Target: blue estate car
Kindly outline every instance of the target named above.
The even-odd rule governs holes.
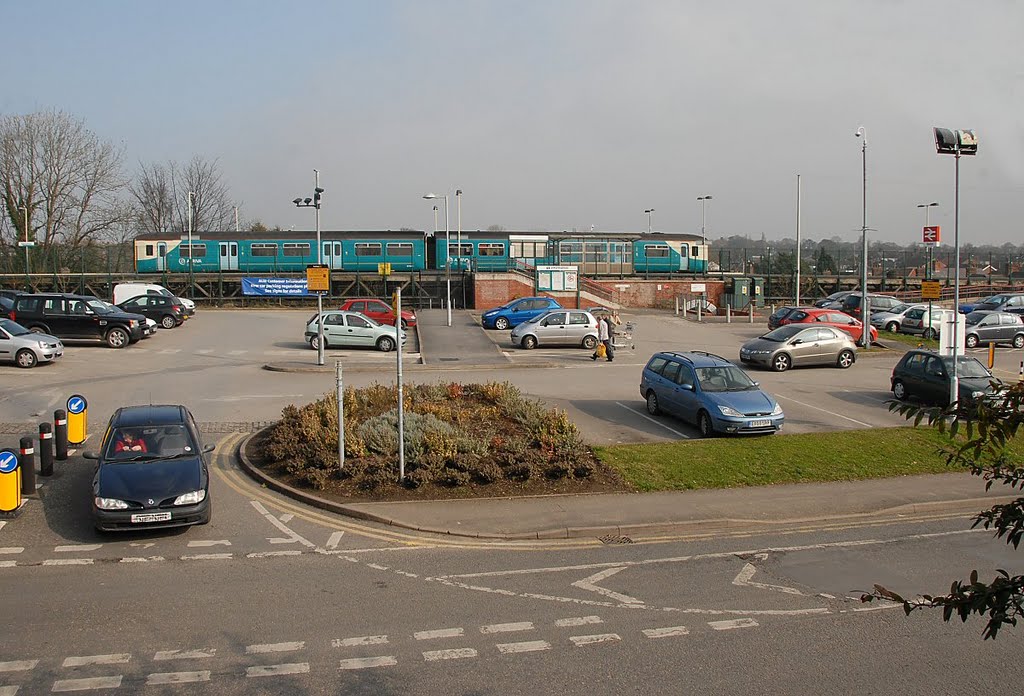
[[[526,321],[552,310],[562,309],[561,305],[554,299],[547,297],[528,297],[513,300],[502,306],[486,311],[482,316],[482,324],[485,329],[491,329],[504,330],[518,325]]]
[[[778,432],[783,426],[784,414],[777,402],[760,388],[743,370],[722,357],[701,351],[685,352],[660,352],[653,355],[643,370],[640,391],[647,404],[647,410],[653,415],[665,412],[696,425],[704,438],[719,434],[757,434]]]

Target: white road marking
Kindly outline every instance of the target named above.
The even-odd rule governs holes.
[[[484,634],[494,633],[513,632],[533,630],[534,626],[532,622],[515,622],[513,623],[507,623],[487,625],[481,627],[480,632]]]
[[[42,566],[53,566],[76,565],[91,565],[94,559],[88,558],[86,559],[47,559],[42,562]]]
[[[52,688],[52,692],[62,692],[117,688],[121,686],[122,674],[118,676],[60,680],[56,681]]]
[[[851,611],[856,612],[866,612],[890,609],[900,608],[904,607],[902,603],[892,603],[882,600],[883,603],[869,606],[853,608]]]
[[[580,617],[561,619],[555,621],[555,627],[571,627],[592,624],[599,624],[604,622],[599,616],[586,616],[584,617]]]
[[[625,565],[604,570],[572,583],[573,586],[586,590],[596,592],[600,594],[623,604],[638,605],[644,604],[644,601],[600,587],[594,584],[625,569]]]
[[[16,567],[17,563],[16,561],[8,560],[0,560],[0,568]]]
[[[433,661],[472,658],[477,656],[477,650],[470,648],[453,649],[433,651],[426,651],[422,653],[425,661]]]
[[[731,583],[737,586],[747,586],[801,596],[805,594],[798,589],[791,587],[751,581],[753,577],[756,573],[757,569],[752,563],[746,563],[739,573]],[[767,554],[757,554],[756,556],[762,560],[767,558]]]
[[[316,550],[316,545],[295,533],[282,522],[276,518],[258,501],[252,500],[249,502],[266,520],[287,536],[286,540],[279,540],[275,538],[270,539],[270,543],[287,543],[298,542],[303,545],[312,550]]]
[[[199,349],[195,351],[196,354],[205,355],[209,354],[214,352],[214,349]]]
[[[102,546],[102,544],[91,544],[87,545],[83,544],[84,545],[63,545],[54,547],[54,551],[58,553],[83,551],[82,552],[99,550]]]
[[[143,549],[152,548],[150,547],[155,546],[155,542],[131,542],[129,545],[132,547],[140,547]]]
[[[282,556],[292,556],[301,555],[303,551],[296,549],[292,550],[275,551],[259,552],[253,552],[246,554],[246,558],[262,558]]]
[[[20,688],[17,684],[12,686],[4,686],[0,687],[0,696],[15,696]]]
[[[16,554],[24,552],[24,547],[2,547],[0,550],[0,554]]]
[[[428,640],[442,638],[460,637],[464,635],[464,628],[450,628],[448,629],[443,629],[414,632],[413,637],[417,640]]]
[[[755,627],[759,625],[754,619],[748,618],[740,618],[740,619],[717,621],[708,622],[708,625],[715,630],[728,630],[740,628]]]
[[[291,663],[289,664],[284,664],[265,666],[255,666],[246,668],[246,677],[261,677],[310,673],[309,663]]]
[[[124,664],[129,662],[131,654],[106,654],[108,655],[76,656],[66,658],[62,664],[63,668],[91,665]]]
[[[294,515],[290,513],[284,513],[286,514],[282,514],[279,518],[281,522],[287,524],[290,520],[294,518]]]
[[[180,353],[182,349],[178,348],[180,349],[163,349],[158,351],[159,354],[173,354]]]
[[[180,556],[181,560],[227,560],[233,557],[233,553],[215,553],[211,554],[204,554],[186,555]]]
[[[805,403],[787,396],[781,395],[776,392],[775,395],[776,399],[783,399],[829,415],[837,417],[868,428],[875,427],[870,424],[851,418],[842,414]]]
[[[693,439],[692,437],[667,425],[632,407],[617,401],[616,404],[630,411],[635,414],[640,416],[653,423],[675,434],[684,439]]]
[[[0,672],[26,671],[31,670],[38,664],[39,660],[24,660],[20,661],[14,661],[0,662]]]
[[[379,657],[357,658],[341,660],[339,666],[339,670],[351,670],[387,666],[393,666],[397,664],[397,659],[393,656],[377,656]]]
[[[228,540],[192,540],[188,542],[188,548],[203,547],[209,547],[221,545],[224,546],[232,546],[231,542]]]
[[[160,685],[186,683],[203,682],[209,681],[211,672],[208,669],[203,671],[182,672],[160,673],[155,673],[148,675],[146,685]]]
[[[675,626],[677,627],[672,627],[649,629],[643,629],[643,634],[649,638],[655,639],[669,637],[681,636],[690,634],[688,628],[681,626]]]
[[[268,538],[269,543],[274,544],[288,544],[297,542],[299,540],[296,538],[287,538],[275,537],[273,538]]]
[[[367,563],[366,566],[376,570],[380,570],[384,571],[389,570],[389,567],[374,563]]]
[[[211,648],[207,649],[158,651],[154,656],[154,661],[162,661],[188,659],[193,659],[210,658],[215,657],[216,649]]]
[[[244,350],[232,350],[227,352],[227,355],[236,356],[242,355],[248,352],[249,351],[242,349]]]
[[[332,550],[336,549],[340,541],[344,534],[344,531],[334,531],[330,536],[328,540],[325,545],[325,548]]]
[[[338,648],[345,647],[354,647],[370,645],[388,644],[388,639],[386,635],[378,635],[376,636],[367,636],[342,639],[336,639],[332,640],[332,647]]]
[[[608,634],[597,634],[582,636],[573,636],[569,639],[578,647],[603,642],[620,641],[621,637],[617,634],[612,633]]]
[[[125,557],[121,558],[119,562],[124,563],[154,562],[159,561],[163,561],[166,559],[161,556],[153,556],[149,557]]]
[[[246,646],[245,650],[246,654],[257,654],[277,652],[286,652],[299,650],[303,649],[305,645],[305,641],[295,641],[291,642],[286,642],[271,644],[257,644]]]
[[[501,654],[510,654],[537,651],[549,650],[552,646],[547,641],[539,640],[537,641],[530,641],[514,643],[498,644],[496,646]]]

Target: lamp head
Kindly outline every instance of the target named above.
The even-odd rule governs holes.
[[[292,201],[295,205],[299,205],[302,201],[302,199],[300,198],[296,198]]]
[[[460,196],[462,195],[462,191],[461,189],[457,189],[455,193],[456,196]]]
[[[423,196],[424,199],[435,199],[439,198],[436,194],[432,193],[428,193]]]
[[[311,203],[312,199],[310,198],[305,198],[304,201],[303,201],[305,205],[309,205]]]

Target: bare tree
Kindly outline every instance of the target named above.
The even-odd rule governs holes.
[[[150,165],[141,164],[136,180],[128,187],[136,203],[136,215],[140,229],[147,232],[166,234],[178,231],[175,220],[174,192],[172,182],[172,166],[159,164]]]

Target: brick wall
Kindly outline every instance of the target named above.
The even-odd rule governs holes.
[[[624,307],[674,309],[676,296],[696,296],[692,289],[692,283],[703,283],[706,288],[707,299],[718,307],[722,307],[722,296],[724,292],[724,282],[720,280],[701,279],[673,280],[624,279],[594,281],[611,291],[613,301]],[[516,298],[535,295],[530,280],[517,275],[497,273],[476,273],[473,278],[476,309],[483,310],[502,305]],[[565,307],[576,307],[577,294],[573,293],[539,293],[555,298]],[[584,296],[581,300],[582,306],[601,305],[601,301]]]

